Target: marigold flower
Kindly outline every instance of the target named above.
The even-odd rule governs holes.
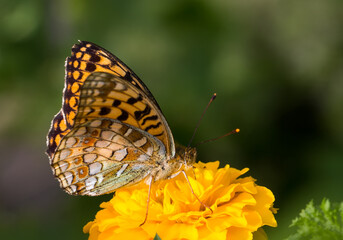
[[[94,221],[89,222],[82,231],[90,234],[89,239],[94,240],[127,239],[153,239],[157,233],[162,240],[181,239],[228,239],[233,240],[268,239],[261,227],[265,225],[276,227],[277,225],[274,215],[273,203],[275,199],[273,193],[267,188],[255,184],[255,179],[248,177],[238,178],[249,170],[248,169],[238,170],[227,165],[223,168],[218,168],[220,162],[203,163],[199,162],[195,164],[195,168],[186,171],[194,192],[203,203],[210,207],[212,211],[201,204],[192,193],[187,182],[182,174],[173,179],[156,182],[152,186],[148,217],[147,221],[141,227],[140,224],[144,221],[147,203],[148,187],[144,182],[134,186],[118,190],[109,202],[105,202],[100,205],[103,209],[98,212]]]

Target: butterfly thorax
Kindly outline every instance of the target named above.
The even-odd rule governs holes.
[[[195,148],[182,146],[183,145],[176,144],[176,150],[175,157],[164,161],[159,162],[159,166],[154,176],[154,180],[157,181],[163,179],[173,178],[174,177],[183,170],[193,166],[196,160],[197,152]]]

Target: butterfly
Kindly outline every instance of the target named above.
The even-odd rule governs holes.
[[[164,116],[157,102],[149,90],[134,72],[115,56],[108,51],[92,43],[84,41],[80,41],[72,47],[72,55],[66,59],[65,67],[66,71],[62,108],[53,118],[47,138],[48,154],[53,173],[59,181],[61,187],[69,194],[95,196],[113,192],[122,187],[132,185],[144,180],[149,184],[149,197],[152,183],[158,180],[172,178],[181,172],[185,173],[183,169],[192,165],[196,159],[196,149],[175,144],[172,133]]]

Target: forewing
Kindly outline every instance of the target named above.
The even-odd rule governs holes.
[[[157,158],[160,160],[166,157],[165,149],[161,141],[149,134],[137,128],[113,119],[105,118],[99,118],[90,120],[73,128],[62,140],[56,152],[51,164],[54,174],[58,179],[62,188],[70,194],[77,195],[99,195],[111,192],[121,187],[136,183],[145,178],[152,170],[155,166]]]
[[[149,133],[158,139],[165,145],[167,156],[172,157],[174,154],[174,142],[168,126],[162,114],[144,93],[139,89],[128,83],[122,79],[113,75],[106,73],[93,73],[88,77],[81,90],[81,96],[75,123],[76,125],[93,118],[104,117],[115,119],[128,124]]]
[[[122,110],[126,111],[128,105],[134,105],[142,107],[147,106],[146,108],[138,108],[137,113],[134,120],[141,121],[140,124],[132,125],[139,128],[144,125],[142,129],[152,126],[147,130],[159,139],[165,144],[168,155],[174,156],[175,152],[174,140],[168,125],[156,101],[144,83],[139,79],[137,75],[115,56],[106,50],[90,42],[81,41],[73,46],[71,56],[66,59],[66,69],[65,84],[63,98],[63,105],[61,111],[57,114],[52,122],[47,141],[48,147],[47,153],[52,160],[56,149],[63,137],[69,132],[75,124],[76,118],[80,111],[79,109],[81,100],[84,96],[81,95],[81,89],[87,88],[96,94],[96,90],[89,89],[93,87],[104,90],[108,93],[107,96],[111,96],[117,93],[123,93],[126,97],[121,95],[117,97],[113,96],[111,100],[117,100],[111,108],[111,118],[121,120],[119,117],[124,115],[114,114],[115,110],[118,114]],[[108,89],[99,85],[92,85],[84,86],[89,80],[90,75],[98,72],[107,73],[115,78],[125,86],[126,90],[124,91]],[[92,117],[102,117],[106,112],[100,110],[92,113]],[[131,92],[127,89],[133,89],[137,92],[131,96]],[[100,96],[91,94],[86,95],[90,98]],[[101,104],[97,102],[96,108],[101,109]],[[135,122],[130,120],[124,120],[130,124]],[[106,94],[102,93],[101,98],[106,97]],[[115,104],[119,104],[118,100],[122,106],[115,106]],[[141,104],[141,98],[146,102]],[[108,84],[107,87],[115,85]],[[158,132],[159,128],[163,130]],[[150,121],[151,124],[146,123]],[[137,91],[140,93],[138,96]]]

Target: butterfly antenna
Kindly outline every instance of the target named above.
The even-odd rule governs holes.
[[[202,141],[195,145],[196,146],[206,143],[214,141],[230,135],[233,134],[240,132],[240,129],[236,128],[238,129],[235,129],[221,136],[214,138]]]
[[[207,105],[202,114],[200,118],[197,123],[196,127],[191,138],[189,142],[188,146],[189,148],[191,144],[199,127],[204,115],[205,115],[206,112],[211,103],[214,101],[217,95],[218,94],[214,93]]]

